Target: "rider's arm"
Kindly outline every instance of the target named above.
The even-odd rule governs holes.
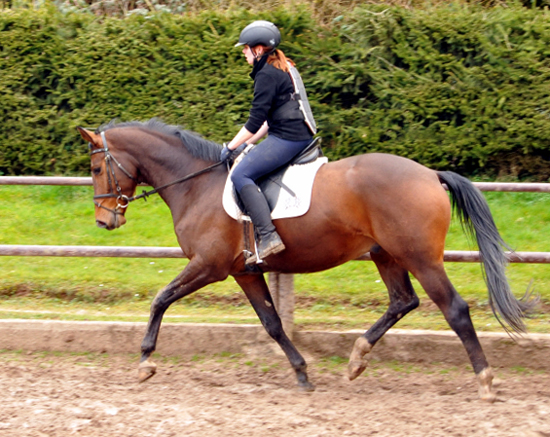
[[[234,138],[226,145],[230,150],[234,150],[242,144],[246,142],[255,135],[243,126]]]
[[[241,129],[233,139],[227,146],[231,150],[235,149],[245,142],[249,144],[254,144],[266,135],[268,130],[267,120],[254,135],[243,126]]]
[[[266,120],[260,129],[259,129],[257,133],[252,136],[247,142],[249,144],[255,144],[266,135],[269,127],[267,122]]]

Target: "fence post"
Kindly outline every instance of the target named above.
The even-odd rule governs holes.
[[[289,274],[273,273],[269,273],[269,288],[277,311],[282,321],[283,329],[289,338],[292,340],[294,328],[294,308],[295,304],[294,285],[294,274]]]

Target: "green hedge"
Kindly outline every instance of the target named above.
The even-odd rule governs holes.
[[[246,120],[253,89],[248,67],[239,49],[233,47],[241,29],[253,19],[268,19],[277,23],[283,32],[283,50],[299,64],[324,141],[325,151],[332,159],[374,150],[407,156],[436,169],[452,169],[468,175],[523,177],[541,181],[550,179],[550,86],[550,13],[518,7],[485,8],[451,4],[419,9],[373,6],[364,6],[326,26],[318,23],[306,9],[267,11],[259,15],[240,10],[201,13],[182,16],[161,12],[147,15],[134,14],[126,18],[99,17],[81,12],[60,12],[51,6],[35,10],[0,10],[0,174],[88,174],[87,149],[74,128],[78,125],[94,127],[115,118],[124,120],[156,118],[194,130],[215,141],[228,141]]]

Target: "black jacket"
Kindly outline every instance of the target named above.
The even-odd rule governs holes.
[[[267,63],[267,56],[263,56],[259,61],[256,61],[251,75],[254,81],[254,96],[250,113],[249,118],[245,125],[246,129],[252,133],[256,133],[267,119],[269,127],[269,133],[283,139],[294,141],[307,140],[312,136],[307,126],[303,120],[295,119],[273,120],[273,113],[288,100],[290,95],[295,91],[289,74]]]

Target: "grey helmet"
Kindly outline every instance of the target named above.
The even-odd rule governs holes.
[[[239,40],[235,47],[245,45],[252,47],[259,45],[261,45],[275,49],[281,42],[281,35],[279,30],[276,25],[268,21],[260,20],[258,21],[254,21],[243,29],[240,35]]]

